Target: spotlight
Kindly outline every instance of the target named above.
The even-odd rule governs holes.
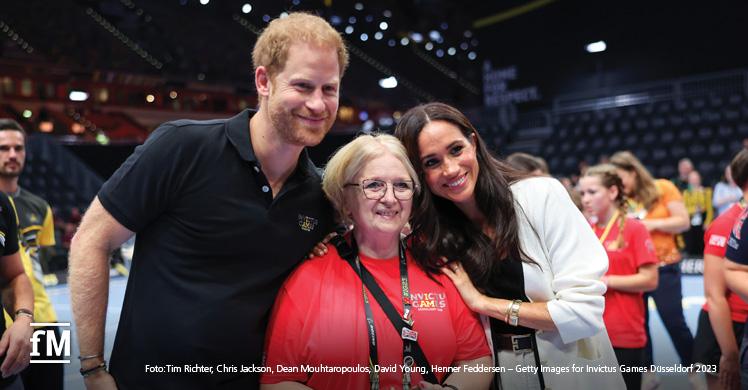
[[[393,76],[390,77],[382,79],[379,80],[379,86],[382,88],[387,89],[391,89],[397,87],[398,83],[397,84],[397,79]]]
[[[588,44],[586,47],[586,51],[590,53],[596,53],[605,51],[607,47],[606,43],[603,41],[598,41]]]
[[[54,126],[52,122],[50,121],[41,121],[39,125],[39,131],[46,133],[50,133],[54,130]]]
[[[89,97],[88,93],[83,91],[74,90],[69,92],[69,100],[74,101],[86,101]]]

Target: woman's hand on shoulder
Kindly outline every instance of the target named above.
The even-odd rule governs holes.
[[[449,262],[446,258],[442,257],[442,260],[445,265],[441,269],[442,273],[448,276],[457,289],[466,305],[473,311],[480,312],[484,301],[485,296],[480,292],[479,292],[470,279],[460,262]]]
[[[310,259],[317,257],[322,257],[328,252],[327,243],[338,234],[336,232],[332,232],[325,236],[322,241],[316,244],[310,251],[307,256]]]

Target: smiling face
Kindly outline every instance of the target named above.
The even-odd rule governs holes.
[[[390,237],[396,240],[410,217],[412,208],[412,198],[405,200],[400,200],[395,197],[392,183],[395,183],[412,180],[403,163],[392,154],[383,148],[383,154],[367,162],[351,183],[358,186],[346,186],[345,208],[355,225],[355,229],[362,233],[361,237],[372,239],[380,237]],[[377,200],[366,198],[360,186],[361,182],[368,179],[377,179],[387,183],[384,196]]]
[[[474,140],[467,138],[457,126],[447,121],[437,120],[427,123],[421,131],[418,137],[418,144],[420,163],[423,170],[426,183],[434,195],[444,198],[453,202],[459,207],[475,203],[474,194],[479,172],[479,167]]]
[[[284,141],[297,146],[313,146],[319,144],[331,127],[336,118],[339,100],[340,70],[336,49],[332,47],[324,47],[303,43],[296,43],[289,48],[287,60],[282,70],[274,75],[270,75],[264,67],[259,67],[256,74],[258,81],[258,92],[264,101],[260,106],[266,106],[271,123]]]
[[[580,192],[585,214],[590,217],[594,216],[600,221],[607,221],[607,216],[615,206],[615,201],[618,195],[618,188],[614,186],[607,188],[603,185],[599,176],[585,176],[580,179]]]

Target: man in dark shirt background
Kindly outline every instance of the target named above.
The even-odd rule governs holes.
[[[294,265],[332,229],[332,209],[321,191],[319,175],[304,149],[318,144],[332,126],[337,114],[340,83],[349,58],[340,34],[320,17],[294,12],[287,17],[272,21],[259,37],[253,52],[255,84],[259,97],[258,111],[247,110],[230,119],[209,121],[176,121],[161,125],[106,182],[90,206],[72,243],[69,263],[71,297],[80,346],[81,368],[87,387],[132,389],[153,388],[197,389],[222,388],[257,388],[258,375],[241,372],[241,366],[260,366],[267,315],[279,287]],[[107,372],[104,357],[104,326],[107,304],[109,252],[137,233],[133,260],[111,360],[111,375]],[[178,366],[181,372],[148,373],[148,368],[168,365]]]

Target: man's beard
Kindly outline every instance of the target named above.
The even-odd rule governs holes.
[[[16,172],[9,172],[1,170],[0,171],[0,177],[5,178],[16,178],[20,176],[22,171],[23,170],[20,170]]]
[[[276,109],[272,105],[269,107],[269,116],[273,126],[283,140],[290,144],[301,146],[314,146],[320,143],[331,127],[333,123],[329,118],[325,119],[323,126],[319,128],[314,128],[304,127],[296,120],[294,115],[291,111],[287,111],[280,107]]]

